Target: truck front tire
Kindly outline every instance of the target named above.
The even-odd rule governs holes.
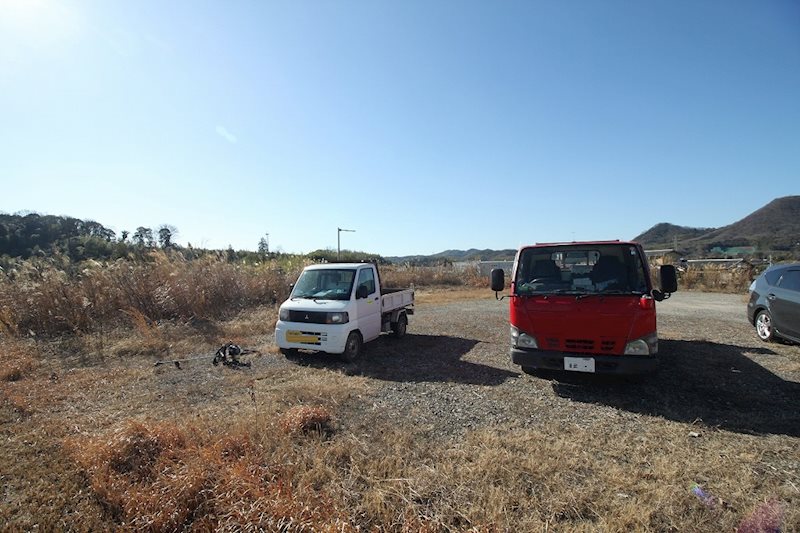
[[[349,334],[346,342],[344,351],[341,355],[341,357],[344,361],[352,363],[356,361],[361,356],[363,349],[363,343],[361,335],[356,331],[354,331]]]
[[[291,348],[280,348],[280,352],[287,358],[293,358],[298,356],[299,352],[297,349]]]

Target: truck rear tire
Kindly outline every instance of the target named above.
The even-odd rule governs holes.
[[[363,343],[361,335],[358,332],[354,331],[349,334],[346,342],[344,351],[341,355],[341,357],[344,361],[352,363],[356,361],[361,356],[363,349]]]
[[[405,336],[407,329],[408,321],[407,317],[405,313],[401,313],[398,318],[397,322],[392,324],[392,335],[396,338],[401,338]]]

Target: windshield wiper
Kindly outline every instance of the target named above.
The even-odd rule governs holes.
[[[308,299],[312,300],[316,302],[316,301],[319,297],[307,294],[302,294],[300,295],[296,295],[291,297],[290,300],[295,301],[293,300],[302,299]]]
[[[607,293],[600,293],[597,292],[593,293],[585,293],[579,294],[575,297],[576,301],[590,296],[601,296]]]
[[[607,290],[605,291],[596,292],[590,293],[586,293],[576,296],[576,300],[578,300],[590,296],[619,295],[633,295],[640,294],[639,292],[631,290]]]

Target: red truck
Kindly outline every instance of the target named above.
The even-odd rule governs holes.
[[[631,374],[649,373],[657,368],[658,343],[656,321],[656,301],[664,300],[677,290],[676,269],[670,265],[660,266],[660,287],[656,290],[652,284],[648,262],[640,243],[616,241],[545,243],[521,247],[516,255],[512,272],[510,307],[511,359],[528,373],[541,369],[596,373]],[[491,271],[491,288],[497,293],[505,288],[505,274],[501,268]]]

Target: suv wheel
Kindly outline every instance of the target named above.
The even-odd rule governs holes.
[[[770,313],[766,310],[762,310],[757,313],[755,320],[755,326],[758,337],[763,341],[770,342],[774,340],[774,331],[772,326]]]

